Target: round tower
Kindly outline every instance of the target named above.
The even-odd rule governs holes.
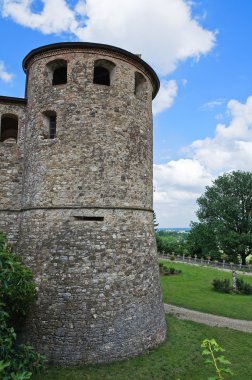
[[[160,290],[156,248],[153,227],[152,194],[152,122],[151,103],[159,88],[159,81],[154,71],[138,56],[112,46],[90,43],[59,43],[32,50],[24,59],[23,66],[27,76],[27,122],[26,126],[22,210],[19,250],[27,264],[32,268],[38,288],[38,300],[24,330],[24,339],[46,354],[51,362],[66,364],[109,362],[138,354],[157,345],[165,339],[165,320]]]

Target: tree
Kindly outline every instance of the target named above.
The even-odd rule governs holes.
[[[201,238],[197,243],[202,248],[211,246],[211,250],[229,255],[229,261],[238,262],[240,257],[244,266],[246,263],[246,257],[252,253],[252,172],[235,171],[223,175],[219,177],[214,181],[212,186],[207,186],[205,192],[197,201],[200,209],[196,212],[200,223],[193,223],[189,239],[193,242],[192,234],[198,236],[197,231],[202,230],[203,232]]]

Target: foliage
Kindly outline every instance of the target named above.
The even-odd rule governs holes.
[[[232,289],[232,287],[230,285],[230,280],[228,279],[221,279],[215,278],[212,283],[214,290],[219,292],[226,293],[230,293]]]
[[[252,285],[240,278],[237,278],[236,283],[237,287],[237,291],[242,294],[244,294],[251,295],[252,293]]]
[[[6,240],[3,234],[0,233],[0,302],[5,303],[5,311],[10,314],[11,317],[21,317],[26,315],[30,306],[36,301],[36,290],[31,271],[22,264],[18,256],[11,251],[11,246],[7,244]]]
[[[204,254],[204,251],[224,253],[228,255],[230,261],[237,263],[240,257],[243,265],[246,265],[246,257],[250,255],[252,251],[252,172],[233,171],[235,172],[222,175],[215,180],[212,186],[207,186],[205,192],[197,201],[200,209],[196,212],[200,223],[193,223],[191,232],[189,238],[190,243],[193,249],[201,249]]]
[[[161,284],[164,302],[170,304],[204,312],[238,319],[252,320],[252,297],[243,295],[238,293],[234,294],[227,294],[213,291],[212,285],[211,285],[214,278],[229,278],[232,285],[232,273],[213,268],[197,266],[184,263],[172,262],[172,264],[166,260],[159,260],[166,266],[172,266],[176,269],[182,269],[182,276],[161,276]],[[238,275],[247,282],[252,285],[252,276],[242,275]]]
[[[191,230],[189,231],[187,243],[187,248],[190,254],[194,256],[195,254],[207,260],[209,256],[214,260],[218,260],[222,257],[217,247],[216,241],[216,237],[208,227],[206,224],[193,222],[191,224]]]
[[[186,254],[187,253],[187,249],[186,244],[188,233],[186,232],[168,231],[158,230],[160,231],[156,232],[156,236],[157,248],[158,252],[162,252],[170,254],[176,254],[181,255],[185,253]]]
[[[226,293],[231,293],[234,291],[232,287],[230,285],[230,280],[228,279],[221,279],[215,278],[212,283],[214,290],[219,292]],[[251,295],[252,293],[252,285],[247,282],[246,282],[241,278],[237,278],[236,283],[237,288],[235,292],[237,293]]]
[[[203,347],[202,356],[207,357],[206,361],[205,359],[205,364],[211,364],[213,365],[215,370],[216,376],[210,377],[209,376],[208,380],[224,380],[224,374],[228,374],[233,375],[233,373],[227,365],[232,364],[222,355],[217,356],[215,355],[225,351],[216,341],[215,339],[204,339],[201,345],[202,349]]]
[[[19,345],[16,344],[16,332],[12,325],[14,321],[19,324],[27,314],[31,305],[36,301],[36,292],[31,271],[23,265],[17,255],[13,253],[10,245],[8,245],[4,235],[0,232],[0,378],[4,380],[23,380],[30,379],[33,373],[36,373],[44,367],[45,357],[35,352],[31,346]]]
[[[183,272],[180,270],[178,270],[173,267],[166,267],[163,263],[159,263],[159,270],[161,275],[165,275],[165,276],[181,274]]]

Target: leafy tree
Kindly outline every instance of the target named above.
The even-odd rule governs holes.
[[[214,181],[212,186],[207,186],[205,192],[197,201],[200,209],[196,212],[200,223],[193,223],[189,239],[191,243],[194,241],[195,245],[199,248],[211,251],[227,254],[232,262],[238,262],[241,257],[242,264],[246,265],[246,257],[252,253],[252,172],[235,171],[234,172],[225,174],[219,177]],[[203,232],[199,239],[199,231]],[[192,238],[194,233],[197,239]]]

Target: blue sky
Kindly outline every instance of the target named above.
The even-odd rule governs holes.
[[[142,53],[142,58],[154,67],[161,80],[161,90],[153,105],[154,117],[154,208],[161,227],[170,226],[187,227],[191,220],[195,220],[196,200],[203,192],[206,185],[210,185],[215,178],[224,172],[235,170],[252,170],[252,85],[252,51],[251,47],[252,25],[252,2],[248,0],[202,0],[189,2],[184,0],[155,0],[155,2],[142,0],[0,0],[0,34],[1,40],[0,63],[0,95],[23,97],[25,77],[21,65],[22,59],[31,49],[47,44],[65,41],[88,41],[106,43],[124,48],[134,53]]]

